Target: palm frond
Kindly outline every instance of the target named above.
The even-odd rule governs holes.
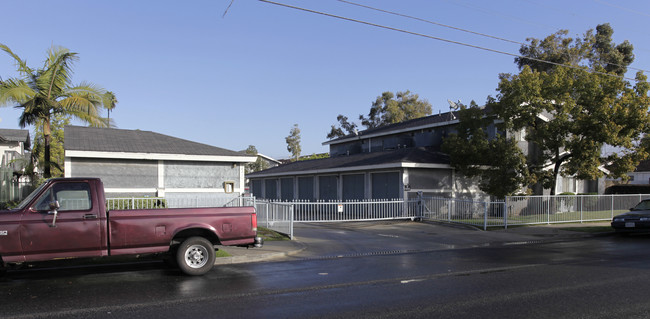
[[[29,125],[34,125],[46,118],[49,118],[50,111],[40,105],[37,99],[30,99],[25,103],[15,107],[24,109],[19,118],[19,124],[21,128],[23,128]]]
[[[47,96],[58,96],[64,93],[67,87],[71,85],[72,65],[74,61],[78,60],[78,56],[65,48],[53,46],[50,50],[43,71],[38,80],[39,86],[44,91]]]
[[[103,104],[104,96],[107,92],[102,88],[87,82],[83,82],[76,86],[67,88],[65,94],[67,96],[72,96],[76,95],[80,96],[84,96],[96,103]]]
[[[7,106],[13,103],[23,103],[29,99],[33,98],[37,94],[25,81],[18,79],[11,78],[4,81],[0,86],[0,106]]]
[[[78,112],[82,112],[86,114],[97,115],[97,108],[95,103],[86,96],[82,95],[76,94],[59,101],[60,107],[56,112],[63,113]]]
[[[110,127],[111,122],[109,119],[93,115],[88,114],[82,111],[75,110],[65,113],[87,124],[92,127]]]
[[[27,66],[26,61],[23,60],[14,53],[13,52],[9,47],[1,43],[0,44],[0,49],[1,49],[7,53],[14,59],[16,63],[17,69],[20,73],[25,75],[32,74],[33,70]]]

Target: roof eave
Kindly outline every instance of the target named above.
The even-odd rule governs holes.
[[[144,153],[116,152],[84,151],[82,150],[65,150],[65,158],[93,158],[116,159],[133,159],[156,160],[183,161],[223,162],[248,163],[256,162],[257,156],[239,156],[217,155],[203,155],[181,154]]]
[[[359,135],[350,136],[345,138],[332,140],[328,141],[322,143],[323,146],[335,144],[339,144],[358,140],[371,138],[389,135],[431,128],[451,125],[460,123],[458,119],[454,120],[434,123],[412,127],[394,130],[389,130],[381,132],[368,134],[363,134],[363,131],[359,133]]]
[[[402,162],[397,163],[391,163],[372,165],[345,167],[339,167],[322,169],[318,169],[299,171],[292,171],[263,173],[259,172],[247,175],[248,178],[261,178],[278,177],[292,175],[322,175],[342,173],[347,173],[357,171],[382,170],[385,169],[414,168],[427,168],[450,169],[452,167],[448,164],[422,163]]]

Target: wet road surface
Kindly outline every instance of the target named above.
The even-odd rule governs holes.
[[[603,237],[557,241],[508,241],[507,236],[458,230],[427,224],[323,225],[305,225],[297,230],[297,236],[307,247],[302,253],[281,261],[219,266],[203,277],[186,277],[156,261],[77,267],[61,267],[15,271],[0,279],[0,318],[125,318],[129,317],[148,318],[310,318],[523,318],[641,318],[650,316],[650,258],[646,252],[650,241],[650,236]]]

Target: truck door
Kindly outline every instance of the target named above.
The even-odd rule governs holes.
[[[21,223],[21,242],[26,261],[72,257],[85,257],[100,256],[100,207],[92,201],[90,184],[86,182],[67,182],[63,181],[52,184],[49,189],[44,192],[24,214]],[[52,204],[58,202],[59,207],[56,214],[53,214]]]

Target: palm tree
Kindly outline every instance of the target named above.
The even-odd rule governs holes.
[[[109,121],[110,119],[110,112],[115,108],[117,103],[118,103],[117,99],[114,93],[110,91],[107,91],[104,95],[103,106],[107,109],[108,117]]]
[[[72,65],[78,58],[77,54],[63,47],[53,46],[47,51],[47,57],[42,68],[38,69],[33,69],[27,66],[26,62],[13,53],[6,45],[0,43],[0,48],[11,56],[16,62],[17,70],[21,77],[7,79],[0,83],[0,106],[13,106],[23,111],[19,119],[19,124],[21,128],[39,123],[43,124],[44,144],[44,178],[51,178],[50,159],[51,119],[54,114],[61,114],[75,118],[95,127],[110,127],[110,120],[100,116],[99,111],[100,107],[104,107],[105,90],[90,83],[83,82],[75,86],[71,85]]]

